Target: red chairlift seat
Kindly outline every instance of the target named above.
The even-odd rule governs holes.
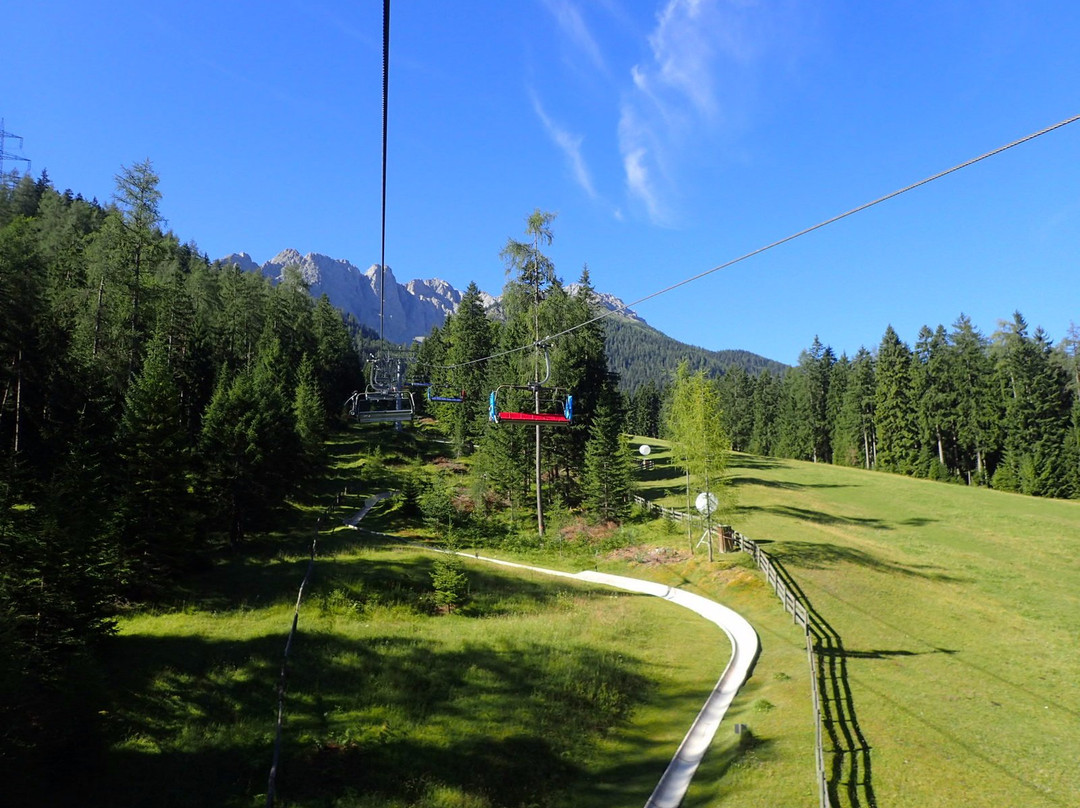
[[[573,421],[573,394],[566,394],[556,388],[544,388],[538,385],[517,386],[513,385],[504,385],[491,392],[489,399],[489,420],[497,424],[503,421],[543,424],[568,425]],[[546,403],[549,408],[554,404],[562,411],[558,412],[532,412],[505,410],[499,407],[499,394],[511,389],[526,390],[534,394],[541,394],[541,404]]]

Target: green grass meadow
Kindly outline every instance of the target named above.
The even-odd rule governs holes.
[[[317,516],[345,485],[349,491],[323,529],[290,660],[277,805],[442,808],[551,807],[618,808],[643,804],[729,658],[728,640],[716,626],[665,601],[465,559],[472,599],[458,612],[444,615],[430,605],[433,551],[418,545],[439,540],[398,499],[379,504],[362,525],[397,538],[331,527],[377,491],[408,488],[410,475],[433,472],[441,446],[371,426],[335,437],[335,462],[316,506],[297,509],[290,524],[179,587],[170,606],[127,612],[107,650],[101,752],[70,774],[72,805],[264,806],[275,732],[278,675]],[[781,564],[840,644],[829,669],[843,695],[844,725],[835,743],[868,746],[870,764],[853,775],[830,748],[826,764],[837,806],[1080,805],[1080,505],[829,466],[735,455],[724,521],[758,542]],[[716,599],[743,614],[758,631],[762,648],[751,678],[739,693],[684,800],[684,808],[817,806],[809,668],[802,629],[794,625],[746,554],[690,553],[701,532],[639,514],[618,533],[598,538],[570,515],[556,515],[545,545],[503,557],[567,571],[591,568],[655,580]],[[643,496],[685,509],[686,489],[662,444],[652,440],[654,468],[636,472]]]
[[[838,777],[839,804],[944,806],[973,805],[1071,806],[1080,804],[1080,606],[1080,504],[809,463],[736,455],[729,470],[736,503],[724,518],[777,559],[842,643],[843,670],[854,727],[870,749],[870,771],[855,784]],[[662,452],[647,484],[650,497],[685,508],[685,483],[667,466]]]
[[[871,748],[873,793],[879,806],[993,805],[1060,806],[1080,804],[1080,603],[1080,505],[848,469],[816,467],[812,464],[743,457],[732,470],[740,503],[732,517],[739,530],[752,538],[773,542],[765,548],[784,565],[819,613],[843,641],[852,700],[860,728]]]

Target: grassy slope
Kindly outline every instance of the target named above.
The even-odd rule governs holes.
[[[855,720],[871,748],[871,788],[856,791],[865,804],[871,793],[880,806],[1026,805],[1031,806],[1075,805],[1080,798],[1080,770],[1076,765],[1080,728],[1080,503],[1042,500],[863,471],[789,461],[738,456],[730,469],[740,503],[728,518],[748,537],[765,541],[843,642]],[[667,494],[667,504],[684,507],[685,495],[661,464],[652,475],[651,496]]]
[[[554,772],[584,791],[546,804],[605,807],[641,805],[725,662],[726,641],[713,626],[667,603],[469,565],[485,617],[420,618],[404,595],[425,585],[432,554],[356,543],[339,533],[326,542],[302,619],[289,707],[281,790],[297,805],[518,805],[523,792],[492,793],[492,783],[527,784]],[[1080,744],[1078,629],[1080,503],[1051,502],[840,468],[739,456],[731,469],[739,499],[729,521],[777,555],[843,642],[855,720],[872,749],[872,781],[857,794],[881,805],[1073,805],[1080,790],[1074,755]],[[171,610],[125,618],[110,673],[117,698],[107,717],[116,742],[94,777],[110,805],[164,804],[258,805],[265,787],[273,728],[273,690],[310,530],[277,539],[296,552],[230,560],[208,575]],[[692,785],[684,806],[815,806],[807,662],[801,636],[743,554],[688,558],[686,534],[654,522],[627,528],[639,550],[584,557],[571,538],[555,552],[529,558],[546,566],[580,569],[583,557],[605,570],[659,580],[717,598],[747,616],[762,638],[762,654]],[[551,683],[576,686],[593,672],[604,672],[576,695],[588,702],[620,682],[640,698],[613,722],[553,706]],[[375,446],[343,443],[329,489],[394,487],[398,470],[370,460]],[[657,467],[643,482],[647,496],[685,508],[685,496],[658,446]],[[399,522],[391,509],[371,514],[370,524],[386,530]],[[682,556],[653,554],[657,544],[681,550]],[[734,722],[749,724],[752,736],[734,736]],[[475,772],[504,766],[490,781]]]
[[[475,601],[470,615],[431,618],[415,609],[417,594],[429,589],[432,554],[340,531],[321,539],[315,579],[306,594],[290,677],[285,752],[279,776],[282,805],[430,806],[565,805],[600,807],[642,805],[727,660],[727,641],[714,625],[660,600],[469,563]],[[304,572],[313,511],[306,513],[294,529],[225,561],[178,592],[174,607],[126,615],[111,650],[108,674],[113,699],[105,714],[111,745],[77,794],[83,805],[259,805],[263,802],[272,746],[277,675],[298,584]],[[720,743],[702,775],[707,787],[687,805],[711,805],[720,781],[728,794],[740,775],[750,777],[769,760],[803,756],[795,769],[796,793],[811,794],[806,742],[810,734],[798,637],[752,575],[733,557],[730,564],[678,570],[678,584],[706,578],[751,594],[794,652],[784,665],[791,673],[759,682],[756,699],[736,707],[750,723],[780,722],[788,709],[804,717],[801,740],[773,742],[765,731],[756,746]],[[370,441],[342,443],[328,491],[348,483],[352,492],[342,511],[356,510],[365,494],[401,483],[402,464],[373,460],[384,451]],[[593,557],[568,543],[544,561],[576,568]],[[392,508],[374,511],[366,523],[384,529],[402,525]],[[639,532],[665,538],[658,524],[637,526]],[[649,562],[641,568],[665,578],[669,568]]]

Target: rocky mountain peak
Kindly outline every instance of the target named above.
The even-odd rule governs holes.
[[[456,311],[464,294],[442,279],[415,279],[400,285],[388,265],[383,274],[385,290],[381,307],[379,293],[380,273],[378,264],[373,264],[363,271],[350,262],[317,253],[300,254],[296,249],[286,248],[260,266],[247,252],[234,253],[222,259],[222,263],[234,264],[244,271],[260,272],[276,283],[281,282],[286,266],[296,266],[314,298],[325,294],[334,305],[368,327],[379,330],[381,309],[384,317],[383,327],[387,339],[398,344],[409,344],[416,338],[428,335],[433,327],[442,325],[448,315]],[[645,322],[613,295],[594,292],[596,304],[603,309],[617,311],[629,320]],[[500,299],[482,291],[479,296],[489,316],[501,316]],[[576,294],[577,284],[569,284],[567,290]]]

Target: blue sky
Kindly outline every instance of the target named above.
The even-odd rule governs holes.
[[[558,213],[549,254],[567,283],[587,264],[596,287],[632,301],[1080,112],[1080,4],[1067,0],[868,2],[713,0],[397,0],[392,8],[386,261],[399,280],[436,277],[498,293],[506,276],[498,254],[509,237],[522,238],[526,216],[537,208]],[[120,168],[149,157],[161,178],[162,210],[172,231],[213,258],[244,250],[262,263],[286,247],[349,260],[363,269],[379,259],[382,2],[298,2],[54,2],[6,7],[0,110],[7,131],[25,138],[6,145],[63,188],[107,201]],[[792,364],[817,335],[838,353],[876,346],[889,323],[910,345],[922,324],[949,326],[963,311],[988,335],[1016,309],[1059,341],[1080,317],[1080,129],[1077,123],[643,304],[637,310],[652,324],[678,339],[712,349],[741,348]]]

